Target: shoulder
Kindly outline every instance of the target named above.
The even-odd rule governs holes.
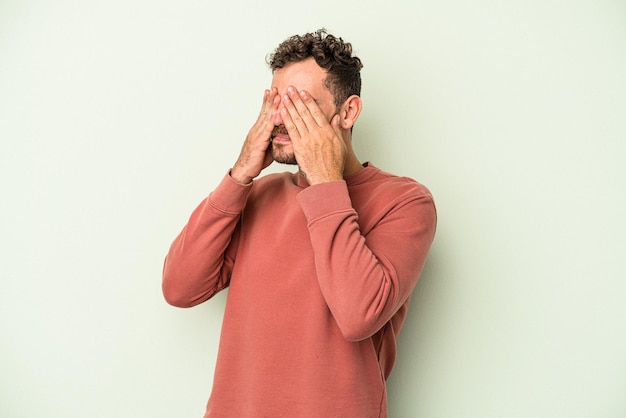
[[[369,171],[361,180],[349,188],[350,195],[353,205],[359,216],[359,223],[364,236],[383,225],[396,233],[404,232],[434,230],[437,218],[435,205],[433,197],[429,189],[418,181],[406,176],[400,176],[383,171],[368,164],[365,170]]]
[[[382,170],[369,163],[364,171],[361,181],[356,181],[350,186],[351,193],[362,194],[370,198],[378,201],[393,202],[399,203],[403,201],[416,200],[420,200],[433,202],[433,197],[431,191],[424,185],[412,178],[405,176],[396,175]]]

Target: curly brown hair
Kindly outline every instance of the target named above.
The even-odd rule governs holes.
[[[314,32],[303,35],[295,35],[285,40],[267,57],[267,61],[273,73],[291,63],[299,62],[312,57],[320,67],[327,71],[325,86],[333,94],[336,107],[341,106],[346,99],[352,95],[360,95],[361,87],[360,71],[363,65],[360,59],[352,54],[352,47],[350,43],[344,42],[342,38],[335,37],[324,29],[320,29]]]

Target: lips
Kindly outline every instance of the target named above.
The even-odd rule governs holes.
[[[273,137],[272,140],[273,143],[286,143],[291,142],[290,139],[291,138],[287,135],[280,134]]]
[[[271,136],[271,139],[273,143],[286,143],[290,142],[290,138],[287,131],[284,126],[278,126],[274,128],[274,129]]]

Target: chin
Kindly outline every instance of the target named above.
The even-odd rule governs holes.
[[[281,155],[277,156],[275,154],[273,158],[275,162],[283,164],[292,165],[297,165],[297,162],[294,156],[283,156]]]
[[[276,144],[272,144],[272,156],[274,161],[283,164],[294,165],[298,165],[294,153],[289,153],[284,150],[282,146],[277,146]]]

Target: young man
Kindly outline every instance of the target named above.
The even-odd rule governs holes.
[[[396,339],[407,312],[408,303],[423,266],[435,232],[436,214],[432,196],[425,187],[410,179],[383,172],[370,163],[361,164],[352,149],[351,130],[360,113],[361,61],[353,55],[351,45],[321,30],[285,40],[268,59],[273,73],[272,87],[265,91],[261,112],[243,144],[239,158],[214,191],[196,209],[166,255],[162,288],[168,303],[187,308],[206,301],[222,289],[229,287],[213,387],[205,417],[387,417],[386,384],[396,357]],[[298,165],[299,172],[258,176],[273,161]]]

